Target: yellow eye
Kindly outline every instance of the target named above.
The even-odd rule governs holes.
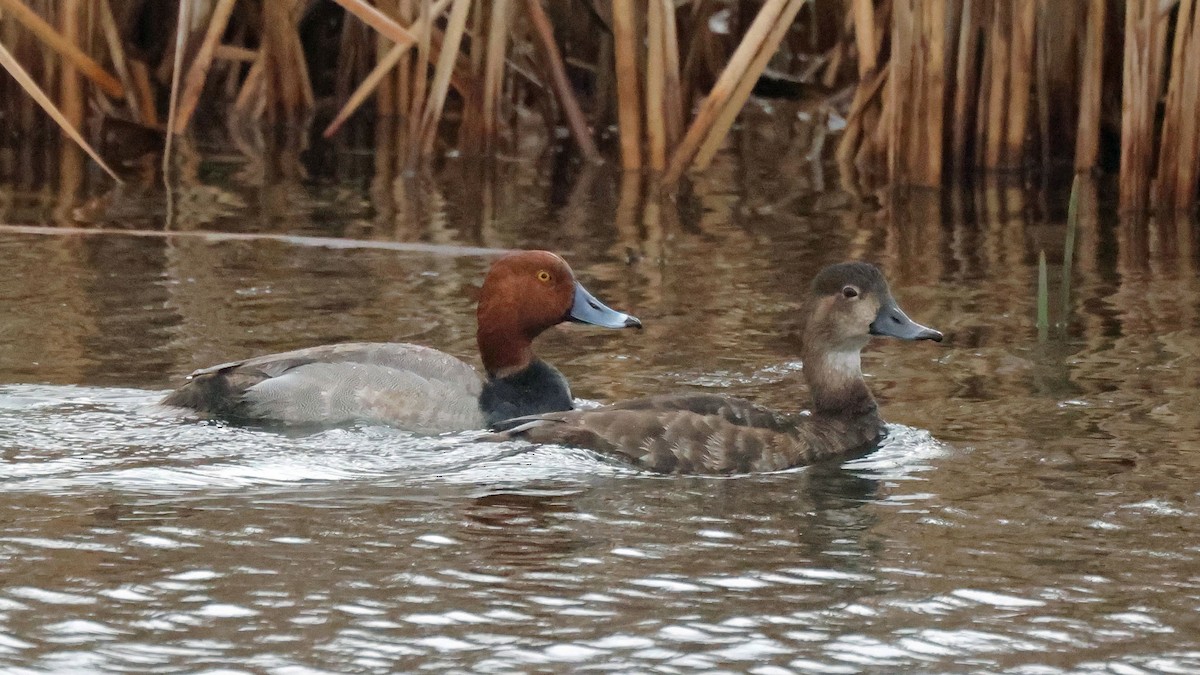
[[[548,271],[542,270],[537,273],[537,277],[539,281],[544,282],[549,282],[552,278],[550,273]]]

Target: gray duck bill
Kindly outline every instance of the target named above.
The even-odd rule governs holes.
[[[943,333],[915,322],[904,313],[896,303],[894,299],[889,298],[882,305],[870,327],[870,333],[873,335],[893,337],[904,340],[930,340],[938,342],[943,341]]]
[[[588,292],[580,283],[576,281],[573,304],[567,316],[572,322],[584,323],[607,328],[642,328],[642,324],[639,319],[631,315],[615,311],[601,302]]]

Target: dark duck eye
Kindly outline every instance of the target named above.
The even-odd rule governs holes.
[[[859,291],[855,287],[847,285],[842,290],[843,296],[848,299],[857,297],[859,295]]]

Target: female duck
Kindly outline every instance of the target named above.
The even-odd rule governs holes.
[[[163,405],[194,409],[207,415],[235,421],[329,426],[357,422],[391,425],[424,435],[481,428],[511,417],[569,410],[574,406],[568,383],[558,370],[534,356],[531,343],[542,331],[568,320],[609,328],[642,327],[638,318],[605,307],[578,282],[564,259],[547,251],[519,251],[496,260],[484,281],[477,310],[477,341],[487,377],[483,382],[473,367],[454,357],[429,347],[398,343],[348,343],[320,346],[233,362],[195,371],[185,385],[164,398]]]
[[[508,431],[489,437],[493,440],[515,438],[587,448],[614,455],[656,472],[690,474],[727,474],[774,471],[842,457],[876,443],[884,433],[884,424],[862,376],[859,354],[872,335],[885,335],[907,340],[942,340],[942,333],[912,322],[897,305],[881,272],[870,264],[857,262],[833,265],[820,272],[811,285],[802,345],[803,369],[813,398],[811,414],[784,414],[745,400],[705,394],[666,395],[639,399],[590,410],[556,413],[507,421],[498,426]]]

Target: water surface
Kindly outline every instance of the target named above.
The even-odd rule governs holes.
[[[1197,368],[1200,286],[1191,223],[1118,222],[1088,190],[1064,303],[1065,193],[1003,186],[912,199],[885,209],[826,183],[825,168],[782,155],[769,129],[747,137],[679,200],[655,200],[647,187],[604,170],[555,172],[538,162],[510,162],[482,177],[452,163],[435,177],[380,183],[349,177],[275,182],[231,179],[229,171],[201,172],[172,227],[192,237],[0,230],[0,578],[0,669],[46,670],[310,672],[652,670],[667,672],[1193,672],[1200,669],[1200,528]],[[548,332],[537,348],[567,375],[581,400],[604,401],[669,391],[728,392],[787,410],[806,405],[796,342],[798,298],[821,265],[853,257],[878,261],[910,316],[947,332],[943,345],[875,341],[863,360],[891,431],[878,453],[845,464],[729,479],[657,477],[579,450],[474,443],[468,434],[429,439],[375,426],[295,435],[156,415],[152,405],[191,369],[238,357],[341,340],[418,341],[473,360],[473,297],[494,250],[531,245],[561,251],[595,295],[644,319],[641,334],[569,327]],[[152,187],[115,194],[83,183],[60,209],[57,193],[10,186],[4,219],[13,224],[116,230],[160,230],[163,199]],[[1052,326],[1043,340],[1035,327],[1037,251],[1049,257]],[[274,238],[216,239],[208,231],[286,235]]]

